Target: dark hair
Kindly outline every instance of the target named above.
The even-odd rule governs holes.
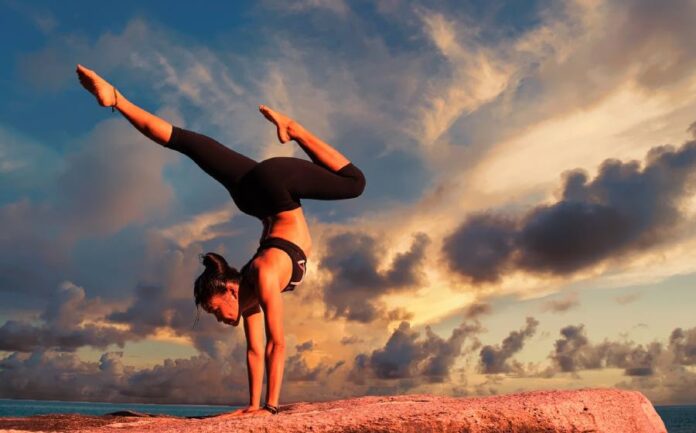
[[[226,285],[229,282],[239,283],[241,279],[241,274],[237,269],[230,267],[222,256],[216,253],[209,252],[201,257],[205,269],[195,281],[194,286],[194,295],[196,307],[205,303],[216,294],[223,293],[227,290]]]

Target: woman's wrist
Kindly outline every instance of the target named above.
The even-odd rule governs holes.
[[[272,414],[276,415],[279,411],[279,410],[278,406],[276,406],[266,403],[263,408]]]

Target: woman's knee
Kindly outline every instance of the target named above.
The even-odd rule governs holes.
[[[366,180],[363,172],[350,162],[348,165],[342,168],[338,173],[342,176],[351,179],[350,188],[350,194],[352,197],[356,197],[360,196],[363,192],[365,188],[366,184]]]

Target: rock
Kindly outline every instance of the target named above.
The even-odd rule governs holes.
[[[48,415],[23,418],[0,418],[0,428],[18,431],[143,432],[280,432],[346,433],[365,432],[421,433],[430,432],[491,433],[497,432],[516,433],[546,432],[551,433],[666,433],[666,428],[650,402],[639,392],[614,389],[584,389],[563,391],[537,391],[489,397],[454,398],[429,395],[373,396],[318,403],[299,403],[282,405],[279,415],[263,417],[185,419],[174,417],[142,417],[106,415],[102,417],[71,415]]]

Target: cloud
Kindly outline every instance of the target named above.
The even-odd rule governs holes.
[[[88,299],[83,288],[69,282],[65,282],[52,293],[46,308],[40,316],[43,323],[39,324],[34,324],[24,321],[8,320],[0,328],[0,350],[5,351],[31,352],[37,350],[57,349],[63,351],[72,351],[85,346],[89,346],[103,349],[113,344],[123,347],[126,341],[138,338],[126,329],[102,323],[98,320],[104,312],[104,308],[99,299]]]
[[[617,303],[621,305],[625,305],[633,302],[640,298],[641,294],[642,293],[629,293],[624,295],[618,296],[614,298]]]
[[[401,322],[389,338],[383,348],[376,349],[370,354],[361,353],[355,357],[353,368],[348,377],[354,383],[363,384],[368,380],[374,379],[383,380],[402,380],[404,385],[411,387],[422,381],[433,382],[445,382],[449,377],[451,368],[462,352],[462,346],[467,338],[474,339],[475,334],[480,333],[481,329],[479,322],[468,323],[464,322],[454,329],[447,341],[433,332],[430,327],[426,326],[424,338],[420,338],[420,333],[412,330],[408,322]],[[473,348],[478,344],[474,341]]]
[[[570,325],[561,329],[562,338],[555,342],[555,349],[550,356],[554,364],[553,368],[557,371],[574,373],[581,370],[606,368],[611,367],[624,369],[624,374],[628,376],[647,376],[655,373],[655,364],[658,358],[663,351],[663,346],[659,343],[655,342],[645,346],[635,344],[631,342],[612,342],[607,340],[598,344],[592,344],[585,334],[583,325]],[[553,374],[553,370],[547,370],[545,374]]]
[[[409,251],[397,254],[391,261],[390,267],[386,270],[379,271],[385,246],[380,245],[376,238],[364,233],[342,233],[329,238],[326,243],[327,254],[323,257],[320,266],[330,272],[331,280],[324,290],[324,301],[334,317],[344,317],[349,320],[367,323],[381,317],[396,318],[405,316],[403,311],[386,311],[378,302],[381,295],[395,291],[411,289],[421,281],[422,276],[420,268],[425,256],[425,250],[429,242],[428,236],[423,233],[415,234]]]
[[[681,328],[675,328],[669,338],[669,345],[675,357],[674,362],[681,365],[687,366],[696,365],[696,328],[685,330]]]
[[[423,145],[430,146],[436,142],[444,132],[448,130],[458,118],[471,112],[500,95],[508,85],[512,72],[510,66],[503,63],[494,51],[474,42],[473,32],[470,27],[463,25],[458,27],[456,22],[447,19],[443,14],[434,12],[425,12],[422,17],[425,28],[424,32],[445,58],[450,69],[450,77],[431,80],[429,88],[423,96],[424,102],[419,105],[418,125],[414,128],[414,133]],[[464,35],[457,34],[460,29]],[[461,35],[463,42],[458,39]]]
[[[541,306],[541,312],[547,312],[562,313],[579,306],[579,301],[577,292],[573,292],[568,294],[563,298],[559,299],[551,299],[545,302]]]
[[[30,20],[34,26],[46,35],[50,34],[58,25],[58,20],[55,15],[46,9],[18,1],[11,0],[4,2],[4,5],[17,12]]]
[[[642,392],[656,404],[675,404],[692,402],[696,396],[693,386],[696,382],[696,373],[692,372],[689,368],[696,364],[696,359],[693,355],[696,351],[696,328],[687,329],[675,328],[670,335],[666,343],[654,341],[644,345],[629,341],[611,341],[607,339],[599,343],[592,343],[586,335],[583,325],[570,325],[561,329],[561,338],[555,342],[555,347],[549,356],[552,361],[552,366],[536,374],[537,377],[552,377],[559,373],[569,373],[577,377],[580,371],[613,368],[621,368],[626,379],[613,385],[622,388],[636,389]]]
[[[492,312],[492,308],[490,304],[482,302],[475,302],[468,306],[465,312],[465,319],[473,319],[477,318],[482,315],[489,314]]]
[[[297,353],[298,352],[302,352],[312,350],[314,346],[314,342],[312,340],[308,340],[301,344],[296,346]]]
[[[145,224],[168,209],[173,198],[172,188],[163,180],[162,172],[171,157],[130,127],[114,121],[106,121],[99,124],[89,133],[78,139],[66,158],[47,165],[47,174],[41,183],[46,193],[36,196],[28,195],[0,207],[0,223],[4,229],[0,240],[0,283],[3,291],[17,294],[13,302],[28,301],[23,298],[44,294],[65,279],[73,279],[80,271],[69,272],[81,266],[76,248],[80,243],[97,238],[115,235],[127,228]],[[29,145],[22,157],[27,165],[23,172],[39,172],[48,154],[56,156],[51,152],[38,153],[44,157],[32,161],[26,157],[35,151]],[[126,275],[115,275],[112,280],[117,281]],[[97,253],[91,250],[87,261]],[[114,246],[107,246],[111,251],[113,257]],[[33,271],[38,265],[42,272]]]
[[[506,274],[516,270],[544,274],[568,275],[610,259],[614,260],[673,239],[686,218],[681,205],[693,192],[693,169],[696,164],[696,141],[688,141],[678,149],[668,145],[653,148],[647,154],[643,166],[637,161],[623,162],[609,158],[602,163],[595,178],[591,180],[583,170],[574,170],[564,173],[560,199],[556,203],[538,205],[523,215],[515,217],[502,216],[492,212],[480,213],[469,217],[443,241],[443,252],[451,269],[477,283],[498,281]]]
[[[364,342],[364,340],[356,336],[345,336],[341,338],[340,343],[343,345],[350,345]]]
[[[481,348],[479,355],[481,372],[485,374],[506,373],[517,371],[522,371],[521,365],[514,361],[509,363],[509,359],[523,348],[524,342],[535,334],[539,322],[532,317],[527,317],[526,321],[526,325],[521,331],[512,331],[503,341],[499,346],[486,345]]]
[[[228,204],[221,209],[208,212],[199,213],[187,221],[170,226],[160,230],[160,235],[177,243],[180,248],[186,248],[192,244],[198,242],[204,242],[212,239],[216,239],[235,234],[237,231],[225,226],[226,223],[235,216],[238,212],[232,205]]]
[[[269,0],[264,0],[263,4],[265,7],[277,10],[282,10],[293,13],[303,13],[312,12],[318,10],[324,10],[329,11],[340,16],[347,14],[350,9],[343,0],[294,0],[289,2],[285,1]]]
[[[138,131],[118,121],[111,120],[99,124],[90,135],[85,138],[83,146],[66,157],[66,170],[57,178],[56,216],[66,225],[65,229],[82,236],[95,233],[104,234],[114,233],[129,224],[143,223],[167,209],[173,197],[173,190],[163,178],[162,171],[165,165],[173,161],[173,156],[141,135]]]
[[[167,360],[149,369],[136,370],[122,364],[122,352],[108,352],[103,354],[98,362],[83,362],[73,353],[40,351],[29,354],[13,353],[0,361],[0,395],[7,398],[89,401],[180,403],[185,402],[193,404],[231,404],[244,402],[247,396],[246,379],[242,364],[214,360],[202,355],[187,359]]]
[[[327,366],[320,364],[312,368],[310,368],[300,352],[299,352],[287,358],[285,368],[284,378],[289,381],[316,381],[321,373],[327,370]]]

